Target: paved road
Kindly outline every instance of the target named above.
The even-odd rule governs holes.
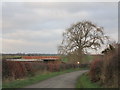
[[[83,71],[78,71],[62,74],[64,75],[60,75],[46,80],[42,81],[39,83],[35,84],[25,87],[26,88],[75,88],[76,81],[78,77],[79,76],[83,73],[87,71],[88,70],[81,70]]]

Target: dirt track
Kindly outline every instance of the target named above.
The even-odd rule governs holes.
[[[65,73],[65,74],[54,77],[43,81],[39,83],[35,84],[25,87],[26,88],[75,88],[76,81],[78,77],[79,76],[83,73],[87,71],[88,70],[84,70],[80,71],[77,71],[69,73]]]

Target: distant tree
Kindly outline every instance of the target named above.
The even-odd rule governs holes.
[[[76,59],[77,57],[79,61],[80,60],[82,59],[82,55],[88,52],[88,49],[98,50],[102,45],[103,44],[104,44],[107,39],[108,41],[108,36],[105,36],[103,31],[103,27],[99,27],[92,23],[93,22],[87,21],[83,21],[81,22],[77,22],[77,23],[72,25],[70,28],[66,29],[66,30],[63,34],[63,39],[61,44],[58,48],[58,52],[61,54],[66,55],[70,55],[70,54],[74,55],[75,53],[76,57]]]

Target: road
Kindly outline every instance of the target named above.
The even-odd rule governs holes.
[[[85,72],[87,72],[87,70],[80,70],[82,71],[78,71],[67,73],[57,76],[51,78],[40,82],[36,84],[31,85],[24,88],[75,88],[76,81],[79,76]]]

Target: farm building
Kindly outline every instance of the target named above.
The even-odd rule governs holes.
[[[7,61],[28,61],[33,62],[33,61],[46,62],[51,62],[56,61],[60,62],[60,57],[58,56],[22,56],[22,58],[18,59],[7,59]]]

